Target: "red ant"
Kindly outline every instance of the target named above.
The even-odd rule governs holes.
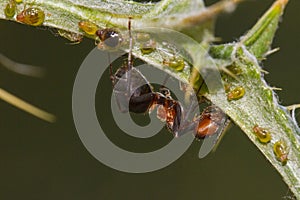
[[[154,92],[150,84],[140,71],[133,67],[132,58],[132,49],[131,24],[131,18],[129,18],[128,28],[129,34],[129,45],[128,60],[127,64],[118,69],[114,75],[111,69],[111,77],[114,88],[114,93],[121,109],[121,104],[126,107],[121,111],[125,112],[144,113],[151,111],[157,106],[157,117],[166,123],[167,128],[176,138],[192,130],[196,138],[201,139],[217,134],[218,134],[217,138],[219,138],[224,129],[229,123],[229,119],[225,113],[221,109],[214,105],[207,106],[200,115],[195,117],[192,121],[186,124],[181,123],[184,113],[182,105],[176,100],[172,98],[168,89],[163,88],[158,92]],[[115,29],[104,29],[96,31],[96,34],[101,41],[102,45],[106,45],[109,47],[117,47],[122,40],[121,36]],[[107,39],[111,39],[111,42],[106,42]]]

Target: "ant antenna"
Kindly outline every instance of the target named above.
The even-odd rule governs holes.
[[[128,26],[129,41],[129,45],[128,60],[128,70],[131,70],[132,66],[132,53],[133,43],[131,31],[131,21],[132,17],[129,17]]]
[[[112,87],[114,88],[115,84],[115,76],[113,72],[113,67],[111,61],[110,53],[108,51],[107,56],[108,56],[109,68],[110,79],[112,83]]]
[[[131,21],[132,17],[129,17],[128,26],[129,43],[128,59],[127,68],[128,72],[129,71],[131,70],[133,66],[131,65],[133,65],[132,58],[132,52],[133,44],[131,30]],[[130,73],[129,72],[127,76],[128,82],[129,84],[127,86],[127,90],[130,91],[131,81]]]

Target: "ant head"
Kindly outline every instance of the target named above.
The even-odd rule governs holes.
[[[122,41],[122,38],[119,32],[114,29],[110,28],[105,28],[107,29],[100,29],[96,31],[96,34],[100,40],[99,44],[98,45],[99,48],[112,49],[114,49],[118,47]]]

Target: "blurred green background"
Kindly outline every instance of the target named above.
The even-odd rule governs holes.
[[[1,134],[0,147],[0,199],[49,200],[70,199],[74,200],[93,199],[207,199],[215,200],[224,199],[282,199],[291,194],[280,176],[241,131],[238,127],[234,126],[229,130],[215,153],[211,154],[203,159],[197,157],[200,146],[199,142],[195,141],[186,153],[178,160],[166,168],[154,172],[143,174],[130,174],[117,171],[103,165],[87,152],[79,138],[73,123],[71,103],[72,87],[78,68],[85,57],[94,46],[94,41],[86,39],[79,45],[69,45],[67,40],[56,36],[43,28],[34,28],[12,22],[0,20],[0,52],[16,61],[43,67],[48,71],[45,78],[39,79],[21,76],[0,68],[0,79],[1,87],[37,106],[57,115],[58,120],[55,124],[50,124],[34,117],[0,100],[0,130]],[[287,105],[300,102],[298,92],[300,91],[298,58],[300,43],[299,37],[300,33],[299,18],[300,1],[292,0],[287,7],[282,22],[274,40],[273,47],[280,47],[280,52],[272,55],[263,63],[264,69],[270,72],[266,77],[270,85],[284,89],[277,93],[282,104]],[[216,27],[216,35],[228,42],[235,40],[249,29],[271,4],[272,0],[243,2],[234,13],[222,16],[218,19]],[[123,136],[118,137],[118,129],[114,130],[111,125],[111,133],[118,139],[123,140]],[[172,138],[165,130],[161,139]],[[111,87],[108,75],[105,87]],[[142,146],[133,141],[126,145]],[[107,119],[103,119],[105,124],[113,124]],[[102,106],[97,104],[100,117]],[[100,94],[96,99],[106,98]],[[119,141],[125,146],[126,142]],[[214,1],[208,1],[209,5]]]

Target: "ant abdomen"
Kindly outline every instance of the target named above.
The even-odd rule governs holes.
[[[195,122],[197,122],[194,133],[196,138],[201,139],[205,138],[205,137],[213,135],[217,133],[223,129],[228,117],[227,116],[221,109],[216,106],[212,105],[204,109],[204,110],[201,114],[196,120],[195,118]]]

